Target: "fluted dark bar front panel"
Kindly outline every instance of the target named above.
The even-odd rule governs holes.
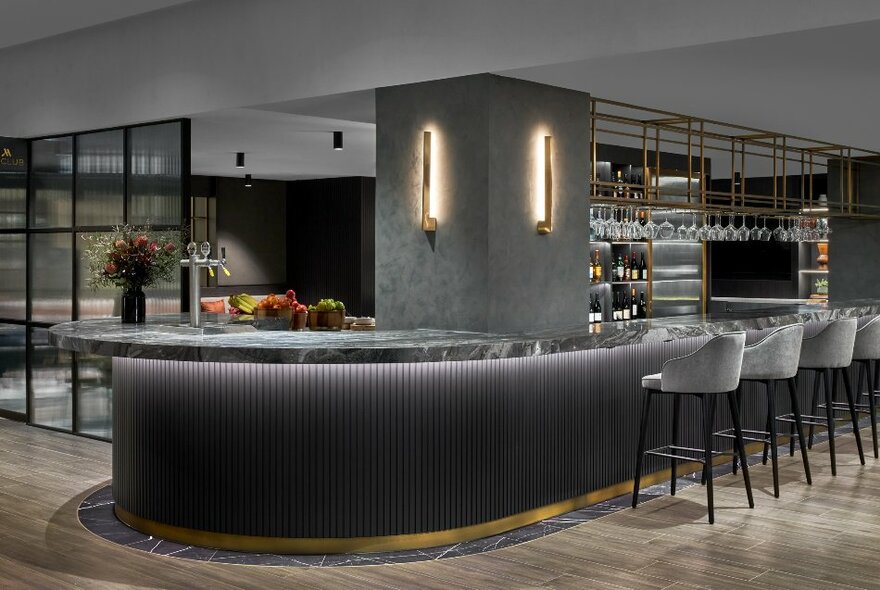
[[[441,531],[486,522],[531,510],[631,479],[641,401],[640,376],[658,371],[664,360],[693,351],[705,338],[513,359],[453,362],[344,365],[290,365],[199,363],[115,357],[113,372],[114,410],[113,492],[119,506],[140,517],[180,527],[223,533],[279,537],[365,537]],[[671,399],[655,403],[649,445],[666,443],[671,419]],[[746,421],[755,426],[764,423],[763,395],[746,395]],[[697,408],[685,404],[684,433],[699,433]],[[728,423],[726,407],[719,403],[718,426]],[[648,462],[648,472],[666,466],[660,462]]]

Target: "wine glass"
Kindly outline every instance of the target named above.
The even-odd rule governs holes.
[[[724,228],[721,224],[720,219],[720,215],[716,214],[714,217],[714,225],[711,227],[709,240],[714,241],[719,241],[723,240],[724,236]]]
[[[688,240],[689,229],[682,215],[681,225],[676,229],[676,235],[677,239],[682,240]]]
[[[710,236],[711,232],[710,219],[709,215],[704,213],[704,222],[702,226],[698,229],[697,237],[702,241],[707,241],[711,239]]]
[[[692,222],[691,226],[687,230],[687,239],[692,241],[698,239],[699,228],[696,223],[696,214],[692,212]]]
[[[673,225],[668,221],[668,213],[664,217],[664,221],[659,227],[659,237],[664,240],[668,240],[673,236],[675,229]]]
[[[622,224],[618,220],[619,211],[616,209],[611,209],[611,219],[608,223],[608,235],[611,240],[620,240],[622,235]]]
[[[741,219],[741,224],[740,228],[736,230],[736,241],[748,241],[750,237],[750,232],[747,227],[745,214],[742,214]]]
[[[641,225],[638,220],[635,210],[631,209],[631,212],[629,228],[630,238],[633,240],[640,240],[643,236],[643,229]]]
[[[782,236],[784,231],[783,222],[783,218],[778,218],[778,224],[776,228],[772,232],[772,238],[778,241],[782,241]]]
[[[734,225],[733,220],[734,218],[732,214],[728,214],[728,225],[724,229],[724,241],[735,241],[737,238],[737,231]]]
[[[750,232],[750,236],[752,241],[757,241],[761,239],[761,229],[758,225],[758,217],[754,215],[754,225]]]
[[[759,240],[765,242],[770,240],[772,233],[767,227],[767,219],[765,216],[763,219],[763,226],[760,231]]]
[[[643,229],[643,234],[646,239],[653,240],[657,238],[659,234],[659,226],[653,222],[653,214],[649,211],[648,221],[645,225]]]

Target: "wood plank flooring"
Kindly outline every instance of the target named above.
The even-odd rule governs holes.
[[[749,511],[740,479],[728,475],[716,480],[716,525],[706,524],[704,489],[697,485],[681,491],[678,496],[661,498],[529,543],[481,555],[401,565],[313,569],[231,566],[156,556],[114,545],[85,531],[76,520],[76,507],[90,491],[110,480],[110,444],[39,429],[0,419],[0,588],[316,588],[361,590],[369,588],[640,589],[827,589],[880,589],[880,462],[869,456],[867,467],[859,466],[851,434],[838,439],[838,477],[831,478],[826,445],[815,446],[812,456],[814,486],[804,484],[799,456],[781,458],[782,498],[773,499],[770,466],[753,468],[756,508]],[[870,431],[862,432],[869,450]]]

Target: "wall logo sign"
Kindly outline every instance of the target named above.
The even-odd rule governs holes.
[[[5,138],[0,138],[0,172],[26,172],[26,144],[24,141]]]

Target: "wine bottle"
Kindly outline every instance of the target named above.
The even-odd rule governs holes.
[[[631,280],[636,281],[640,280],[641,277],[638,264],[637,263],[636,254],[633,250],[632,254],[630,268],[631,266]]]
[[[631,309],[629,300],[628,296],[625,291],[622,295],[622,320],[628,320],[632,319]]]
[[[624,280],[624,264],[621,256],[619,254],[617,259],[616,274],[616,280],[620,281]]]
[[[629,262],[629,257],[623,256],[624,271],[624,275],[623,280],[627,281],[631,280],[632,274],[632,268]]]
[[[647,266],[645,262],[644,253],[642,253],[640,262],[639,267],[639,275],[641,278],[641,280],[648,280],[648,271]]]
[[[644,292],[641,292],[638,306],[639,308],[639,317],[645,319],[643,318],[647,318],[647,308],[645,300],[645,296]]]
[[[620,321],[621,317],[619,301],[619,293],[615,292],[613,296],[612,309],[612,321]]]
[[[595,312],[594,310],[595,317],[595,323],[601,323],[603,320],[603,316],[601,303],[600,298],[601,300],[601,294],[597,294],[595,302]]]
[[[595,252],[595,261],[593,267],[593,281],[597,283],[601,282],[603,277],[603,268],[601,263],[601,259],[598,248]]]
[[[589,258],[588,278],[590,282],[594,282],[594,270],[593,259],[591,255]]]

